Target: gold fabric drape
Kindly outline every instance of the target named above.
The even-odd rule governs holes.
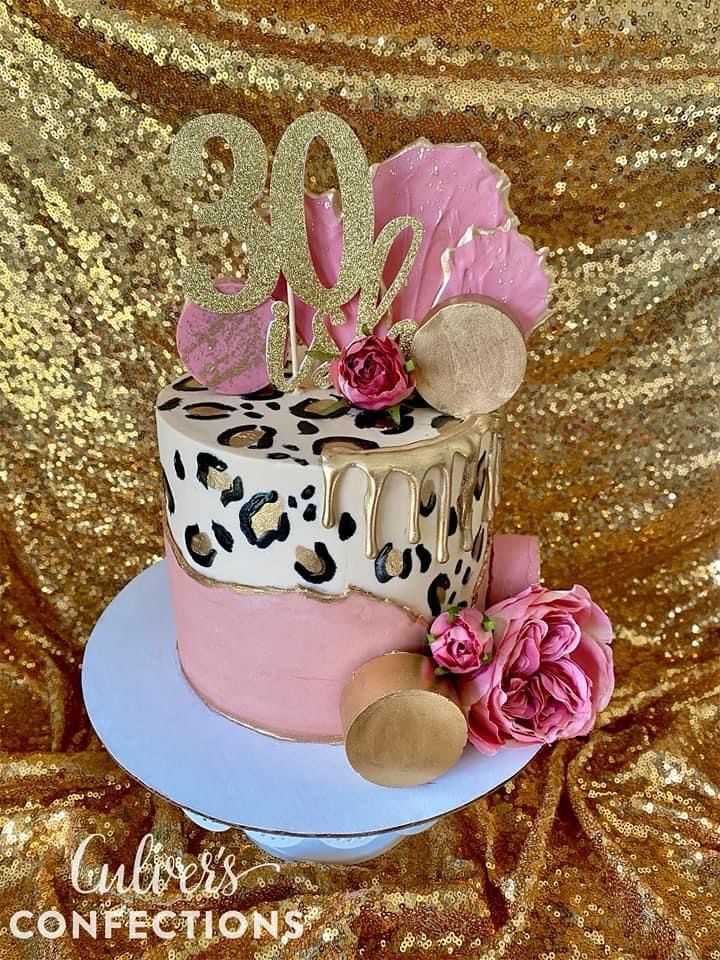
[[[257,126],[271,149],[292,117],[321,105],[350,120],[374,161],[422,135],[436,142],[479,139],[512,181],[511,203],[537,245],[547,245],[556,284],[555,313],[533,338],[527,385],[511,404],[500,529],[540,534],[547,583],[584,583],[616,622],[617,693],[592,737],[546,750],[512,783],[365,866],[339,868],[297,864],[251,876],[246,889],[226,902],[192,902],[203,909],[303,909],[307,920],[304,936],[282,947],[271,941],[172,942],[176,955],[329,957],[720,958],[720,748],[718,744],[720,669],[715,616],[719,594],[717,401],[720,228],[718,221],[718,10],[691,0],[579,3],[570,0],[416,3],[400,0],[243,4],[238,0],[17,0],[0,4],[0,244],[1,523],[3,580],[0,658],[0,955],[10,957],[157,957],[169,955],[160,941],[17,941],[6,935],[8,916],[16,909],[72,911],[119,904],[156,910],[175,895],[83,897],[70,886],[68,857],[88,832],[106,834],[97,862],[128,863],[142,834],[153,831],[157,856],[231,850],[248,865],[267,859],[238,832],[217,836],[192,828],[177,810],[147,793],[112,763],[90,730],[78,690],[82,650],[93,623],[114,594],[161,551],[161,511],[152,409],[154,394],[178,370],[173,331],[181,300],[177,255],[195,240],[186,199],[168,178],[167,149],[174,131],[192,114],[217,110],[239,113]]]

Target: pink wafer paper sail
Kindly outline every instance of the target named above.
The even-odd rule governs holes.
[[[411,319],[420,325],[432,307],[454,296],[473,294],[497,301],[499,307],[511,316],[526,337],[544,317],[550,293],[550,277],[545,266],[545,250],[535,251],[531,241],[517,231],[517,220],[508,204],[509,182],[505,174],[488,161],[480,144],[455,144],[435,145],[421,140],[371,168],[375,211],[375,236],[392,219],[407,215],[417,218],[424,228],[420,249],[404,286],[399,291],[382,326],[386,329],[399,320]],[[394,242],[383,272],[384,285],[389,287],[400,268],[410,241],[407,231]],[[341,251],[329,243],[321,249],[316,245],[320,276],[336,277]],[[355,337],[353,301],[346,308],[347,323],[329,330],[339,347]],[[341,236],[331,222],[337,214],[336,198],[327,194],[323,213],[326,225],[339,240]]]
[[[550,279],[543,269],[545,251],[536,251],[530,240],[513,228],[485,232],[470,228],[457,246],[447,249],[442,256],[443,271],[446,279],[437,297],[437,304],[452,297],[468,295],[481,295],[495,301],[515,322],[527,338],[544,314],[549,297]]]

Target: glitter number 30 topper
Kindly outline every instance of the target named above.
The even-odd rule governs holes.
[[[182,270],[184,295],[207,312],[240,315],[234,318],[234,366],[257,371],[259,359],[267,362],[267,378],[279,389],[288,391],[310,381],[326,386],[328,362],[339,352],[325,324],[338,325],[347,321],[341,307],[357,296],[356,335],[375,328],[406,281],[422,242],[423,226],[414,216],[400,216],[390,220],[376,236],[371,174],[362,145],[353,130],[339,117],[325,111],[300,116],[288,127],[279,142],[272,165],[269,189],[269,222],[257,211],[257,202],[266,188],[267,152],[259,132],[245,120],[228,114],[212,114],[192,119],[179,131],[170,152],[172,172],[189,179],[202,176],[204,148],[210,139],[221,138],[227,143],[233,158],[232,182],[217,201],[198,204],[198,223],[218,227],[242,240],[247,252],[247,279],[243,286],[215,285],[207,267],[195,262]],[[335,282],[327,287],[316,272],[309,246],[305,218],[305,170],[308,148],[317,137],[325,142],[334,160],[342,205],[342,252]],[[311,344],[298,365],[293,300],[295,295],[313,310]],[[393,244],[404,230],[412,231],[409,246],[390,285],[383,286],[383,272]],[[257,329],[242,330],[243,325],[263,324],[263,312],[257,309],[270,300],[284,278],[286,297],[274,301],[267,316],[266,349],[261,356]],[[293,366],[291,378],[284,373],[289,339]],[[216,371],[222,358],[210,352],[207,369]],[[212,387],[212,374],[205,378]]]

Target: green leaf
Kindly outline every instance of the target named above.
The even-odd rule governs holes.
[[[339,355],[317,349],[311,349],[306,352],[306,355],[311,357],[311,358],[323,361],[332,361]]]
[[[483,663],[486,664],[488,663],[492,660],[493,656],[493,652],[491,651],[487,651],[481,658]]]
[[[492,618],[485,616],[482,622],[483,629],[487,631],[491,632],[495,629],[496,625],[495,621]]]
[[[408,358],[404,365],[405,371],[409,373],[413,372],[416,368],[416,364],[412,358]]]
[[[396,425],[400,425],[401,419],[401,413],[400,406],[401,405],[397,404],[387,409],[388,414]]]
[[[432,644],[437,638],[431,632],[427,632],[425,637],[427,645],[428,644]]]
[[[364,323],[361,327],[361,331],[363,335],[368,336],[372,335],[373,329],[369,323]]]
[[[448,619],[451,624],[455,622],[457,618],[459,612],[459,608],[457,605],[453,605],[446,611]]]
[[[439,666],[435,668],[434,673],[435,676],[440,677],[445,675],[450,672],[445,668]]]
[[[326,416],[339,410],[348,408],[350,405],[348,401],[344,399],[338,399],[321,410],[321,415]]]

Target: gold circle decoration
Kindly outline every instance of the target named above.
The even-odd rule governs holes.
[[[348,761],[357,773],[371,782],[387,787],[411,787],[436,779],[457,763],[467,742],[467,724],[450,679],[434,675],[434,665],[429,657],[407,652],[393,652],[373,659],[356,671],[343,690],[340,707]]]
[[[523,335],[513,320],[494,303],[480,297],[463,297],[446,300],[431,311],[415,335],[412,345],[412,357],[415,364],[415,379],[418,392],[429,404],[442,412],[459,417],[493,412],[507,402],[521,385],[526,369],[527,353]]]

